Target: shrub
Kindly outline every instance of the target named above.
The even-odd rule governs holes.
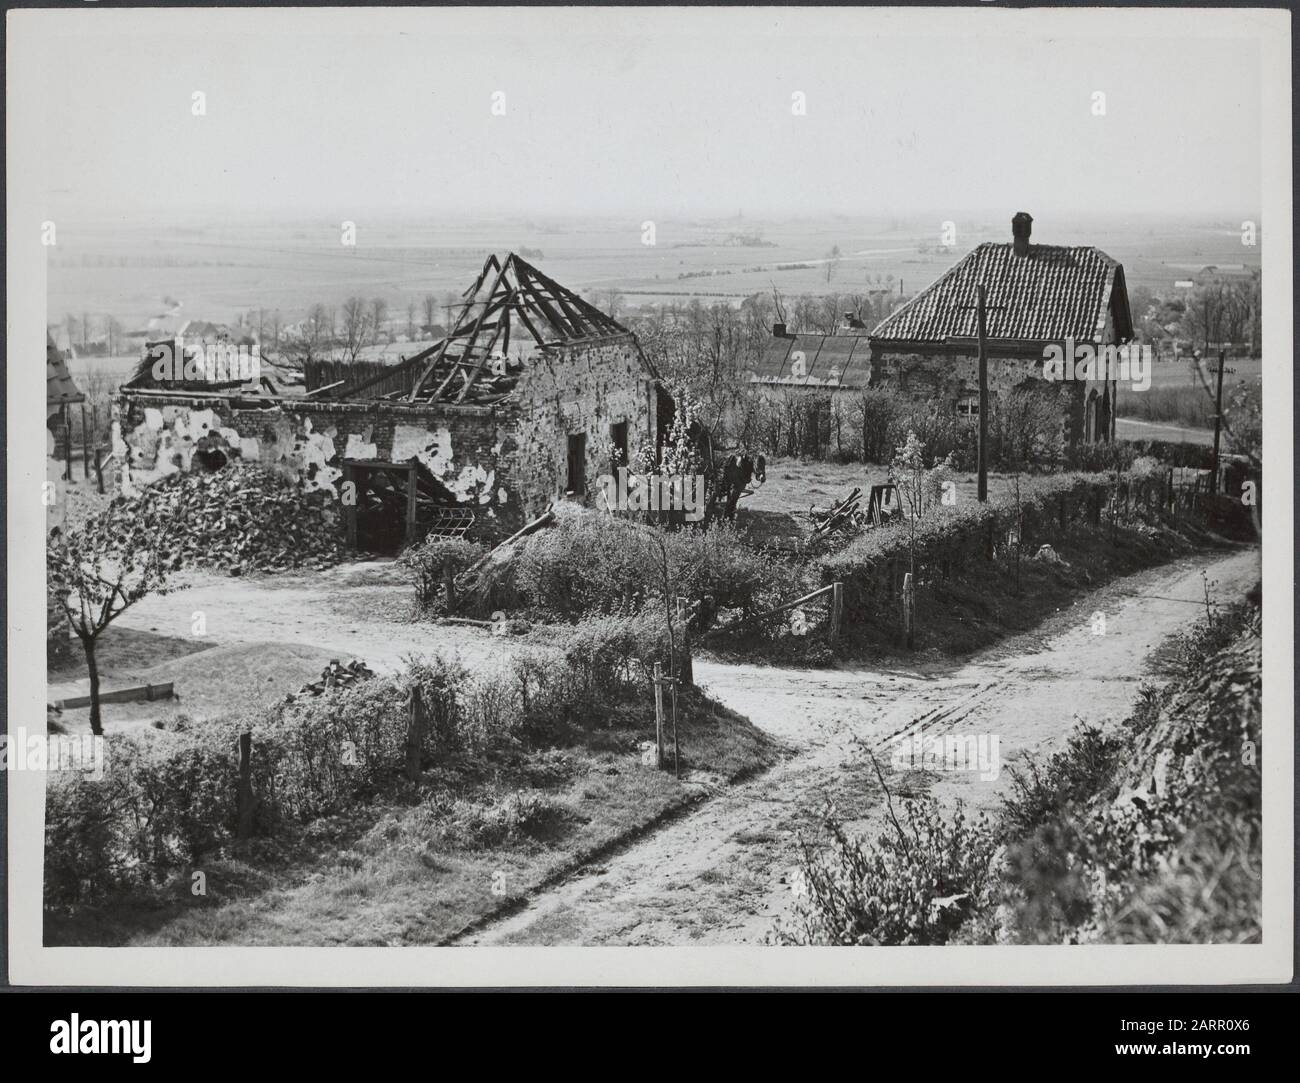
[[[1015,835],[1028,835],[1061,809],[1072,803],[1086,800],[1107,787],[1126,748],[1126,741],[1119,735],[1106,733],[1098,726],[1082,726],[1069,735],[1065,749],[1052,755],[1042,768],[1029,756],[1025,756],[1024,767],[1010,767],[1011,792],[1003,797],[1000,820]]]
[[[577,512],[562,516],[556,526],[527,538],[515,570],[515,586],[528,605],[570,618],[602,614],[631,613],[663,604],[665,560],[670,591],[691,599],[713,598],[713,608],[755,609],[763,597],[789,582],[789,572],[777,566],[772,556],[751,549],[742,542],[733,523],[715,522],[704,528],[668,531],[605,515]]]
[[[411,569],[415,574],[416,600],[420,611],[427,611],[437,603],[443,588],[444,570],[450,567],[454,575],[470,566],[484,554],[483,546],[465,539],[429,536],[417,545],[407,549],[399,559],[399,563]]]
[[[873,845],[849,836],[831,810],[823,818],[831,843],[823,855],[804,845],[802,871],[808,897],[797,905],[793,926],[779,929],[774,939],[780,944],[855,945],[925,945],[946,943],[973,909],[983,903],[996,842],[982,816],[970,821],[960,805],[949,822],[930,799],[903,801],[903,823],[896,819],[890,806],[891,824]]]

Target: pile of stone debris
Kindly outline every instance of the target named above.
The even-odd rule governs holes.
[[[308,567],[320,569],[337,563],[343,555],[339,510],[329,491],[306,491],[299,485],[259,465],[234,463],[218,472],[173,474],[144,489],[137,497],[118,497],[103,514],[111,536],[145,535],[138,540],[146,542],[169,524],[177,523],[165,556],[169,569],[204,568],[234,575]]]
[[[305,699],[319,696],[330,690],[350,687],[362,681],[371,679],[376,675],[364,662],[354,659],[344,664],[340,663],[338,659],[332,659],[322,672],[320,680],[305,684],[297,693],[290,693],[286,696],[285,703],[292,703]]]

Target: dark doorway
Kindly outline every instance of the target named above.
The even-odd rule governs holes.
[[[345,488],[343,496],[347,510],[348,545],[355,550],[381,555],[396,555],[413,532],[415,505],[415,472],[412,464],[366,463],[348,462],[344,464],[344,485],[351,483],[355,488],[353,494],[354,504],[348,505],[349,493]]]
[[[586,433],[568,435],[567,491],[581,497],[586,497]]]
[[[618,467],[628,465],[629,461],[628,432],[629,427],[627,421],[620,421],[610,426],[611,443],[613,448],[613,465],[615,473]]]

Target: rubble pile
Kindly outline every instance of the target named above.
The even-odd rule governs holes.
[[[138,497],[117,497],[103,515],[111,535],[146,543],[168,524],[179,521],[179,529],[173,531],[166,557],[169,569],[206,568],[234,575],[307,567],[324,568],[341,560],[343,550],[338,512],[328,491],[305,492],[299,485],[261,466],[235,463],[217,472],[173,474],[146,488]]]
[[[286,694],[285,703],[292,703],[305,699],[320,696],[329,690],[350,687],[364,680],[372,679],[376,674],[364,663],[356,658],[342,665],[338,659],[332,659],[322,671],[321,678],[317,681],[306,684],[298,692]]]

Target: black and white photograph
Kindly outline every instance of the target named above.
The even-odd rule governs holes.
[[[962,8],[66,8],[8,12],[8,951],[12,981],[69,985],[982,985],[1289,982],[1293,960],[1292,291],[1290,12],[1277,9],[1019,9],[986,2]],[[47,369],[43,415],[32,363],[42,335]]]

